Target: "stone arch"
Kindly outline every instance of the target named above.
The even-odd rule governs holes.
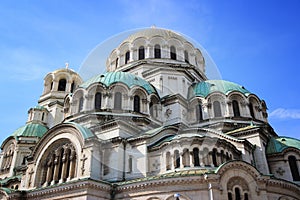
[[[231,161],[226,163],[217,169],[216,173],[220,175],[220,181],[219,179],[220,188],[222,188],[222,194],[226,199],[228,194],[228,193],[233,192],[232,189],[236,188],[234,187],[239,187],[239,189],[243,189],[243,193],[240,194],[242,194],[247,193],[250,200],[251,199],[259,199],[259,193],[257,192],[260,184],[259,181],[261,180],[261,176],[259,172],[254,167],[247,163],[243,161]]]
[[[91,132],[82,132],[82,127],[81,129],[77,128],[75,124],[62,124],[58,125],[49,131],[47,135],[46,133],[37,144],[34,149],[32,155],[33,164],[29,165],[26,173],[28,177],[31,170],[36,171],[31,178],[35,186],[41,186],[42,177],[44,177],[40,175],[47,175],[46,170],[42,168],[46,163],[45,159],[49,158],[50,153],[62,146],[68,144],[72,145],[74,150],[74,154],[72,154],[73,158],[78,158],[81,154],[82,148],[84,145],[84,139],[90,137],[95,137]],[[74,170],[74,178],[78,177],[80,173],[79,172],[80,168],[79,167],[79,159],[76,160],[72,169]],[[28,187],[31,187],[29,178],[26,179]],[[71,156],[71,154],[68,155]],[[72,179],[72,177],[69,178]]]

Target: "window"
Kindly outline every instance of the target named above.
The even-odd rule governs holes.
[[[12,162],[13,156],[15,151],[14,150],[14,146],[12,143],[7,149],[3,155],[2,165],[1,167],[1,171],[8,171],[10,169]]]
[[[291,171],[293,179],[293,181],[300,181],[299,171],[298,170],[297,161],[295,156],[289,156],[288,159],[289,164]]]
[[[166,170],[171,170],[171,157],[170,152],[167,152],[166,155]]]
[[[198,148],[194,148],[193,151],[194,166],[200,166],[199,151],[199,149]]]
[[[232,195],[232,193],[230,192],[228,192],[228,200],[233,200]]]
[[[120,92],[116,92],[115,94],[114,101],[114,109],[121,110],[122,108],[122,94]]]
[[[214,148],[212,152],[212,160],[214,167],[217,167],[218,166],[217,159],[217,149]]]
[[[249,103],[249,108],[250,114],[253,119],[255,119],[254,109],[253,108],[253,104],[251,103]]]
[[[154,48],[154,58],[161,58],[161,50],[160,45],[156,44]]]
[[[108,174],[109,174],[110,170],[109,166],[110,160],[110,155],[109,151],[111,151],[106,149],[104,152],[103,159],[103,164],[102,162],[103,170],[103,174],[104,176]]]
[[[61,79],[59,80],[58,91],[65,91],[66,87],[66,79]]]
[[[138,60],[146,59],[145,58],[145,50],[143,46],[141,46],[140,48],[139,46],[138,53]]]
[[[133,170],[133,160],[132,156],[129,156],[128,163],[128,171],[130,174]]]
[[[184,54],[185,62],[188,63],[189,63],[189,56],[187,51],[185,49]]]
[[[45,113],[43,112],[42,114],[41,121],[44,121],[44,117]]]
[[[173,46],[171,46],[170,49],[170,58],[174,60],[178,59],[177,58],[176,52],[176,48]]]
[[[75,88],[75,82],[73,81],[71,85],[71,92],[72,94]]]
[[[115,68],[119,68],[118,67],[119,58],[117,58],[115,62]]]
[[[179,152],[177,149],[174,153],[174,158],[175,162],[174,165],[175,163],[175,168],[179,168],[180,166],[180,157]]]
[[[83,97],[80,97],[79,102],[79,106],[78,109],[80,113],[83,109],[83,105],[84,101]]]
[[[235,200],[241,200],[240,188],[239,190],[239,188],[235,188]]]
[[[240,113],[239,106],[238,102],[235,100],[233,100],[232,103],[234,117],[240,117]]]
[[[199,103],[196,107],[196,116],[197,122],[201,122],[203,119],[202,105],[200,104]]]
[[[135,95],[134,98],[134,112],[140,112],[140,97],[137,95]]]
[[[66,182],[67,178],[71,179],[74,178],[75,174],[76,160],[76,154],[75,149],[71,143],[65,143],[67,144],[59,145],[57,148],[50,152],[46,158],[45,162],[44,171],[42,174],[41,181],[41,185],[45,185],[43,184],[49,185],[53,183],[58,183],[59,181]]]
[[[127,64],[129,62],[130,58],[130,52],[128,50],[125,55],[125,64]]]
[[[96,110],[102,109],[101,108],[101,106],[102,94],[99,92],[98,91],[95,95],[95,105],[94,105]]]
[[[221,106],[219,101],[214,101],[213,103],[214,117],[221,117],[222,115],[221,110]]]

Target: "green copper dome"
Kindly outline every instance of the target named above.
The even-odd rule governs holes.
[[[291,147],[296,148],[300,150],[300,140],[294,138],[286,137],[282,137],[274,138],[275,137],[271,138],[267,145],[266,152],[268,154],[279,153],[286,149],[287,148]]]
[[[147,91],[148,94],[155,93],[156,93],[156,90],[155,89],[150,83],[139,77],[127,72],[106,72],[106,73],[95,76],[80,85],[80,87],[86,88],[90,86],[91,84],[96,83],[101,83],[108,87],[113,84],[119,82],[124,84],[131,88],[135,86],[139,86],[143,88]]]
[[[49,129],[45,126],[38,123],[29,123],[25,125],[16,130],[12,135],[15,137],[42,137],[48,130]]]
[[[212,93],[216,92],[220,92],[226,95],[230,93],[231,92],[236,91],[241,93],[245,95],[246,96],[252,93],[249,92],[249,91],[242,86],[235,83],[223,80],[208,80],[206,81],[197,83],[191,86],[190,90],[189,91],[189,98],[196,96],[204,97],[205,98]]]

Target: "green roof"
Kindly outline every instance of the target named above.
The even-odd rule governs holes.
[[[252,93],[249,92],[249,91],[242,86],[235,83],[223,80],[209,80],[201,82],[200,82],[193,85],[192,86],[190,89],[189,94],[189,98],[196,96],[204,97],[205,98],[212,93],[216,92],[220,92],[226,95],[234,91],[239,92],[245,95],[246,96]]]
[[[116,83],[122,83],[126,85],[130,88],[134,87],[135,86],[139,86],[143,88],[147,91],[148,94],[155,93],[156,93],[156,90],[155,89],[150,83],[143,79],[130,73],[126,72],[106,72],[106,73],[95,76],[80,85],[80,87],[85,88],[89,87],[91,84],[96,83],[101,83],[108,87],[113,84]]]
[[[294,138],[286,137],[280,137],[276,138],[272,137],[269,141],[267,145],[266,152],[268,154],[279,153],[288,148],[293,147],[291,148],[296,148],[300,150],[300,140]]]
[[[69,124],[73,125],[80,131],[83,136],[84,140],[85,139],[91,138],[96,136],[87,128],[77,123],[73,122],[66,122],[63,124]]]
[[[45,126],[41,124],[37,123],[29,123],[25,125],[16,130],[12,135],[15,137],[42,137],[48,130],[49,129]]]

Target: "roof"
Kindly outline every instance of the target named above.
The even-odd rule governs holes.
[[[135,40],[139,38],[143,38],[150,39],[154,37],[162,37],[167,40],[173,38],[175,38],[180,40],[183,42],[188,42],[184,37],[177,33],[171,30],[159,28],[153,27],[145,29],[144,29],[137,32],[131,35],[126,39],[121,43],[123,43],[127,42],[131,43]]]
[[[48,128],[44,125],[37,123],[30,122],[32,123],[27,123],[27,124],[17,129],[12,135],[12,136],[17,137],[42,137],[48,130]]]
[[[77,123],[73,122],[66,122],[63,124],[70,124],[76,127],[81,133],[84,139],[86,139],[91,138],[96,136],[87,128]]]
[[[88,80],[82,84],[81,83],[80,87],[85,88],[89,87],[91,84],[96,83],[101,83],[108,87],[113,84],[116,83],[122,83],[126,85],[130,88],[134,87],[135,86],[139,86],[143,88],[147,91],[148,94],[155,93],[157,93],[155,89],[150,83],[143,79],[130,73],[126,72],[105,72],[107,73],[97,75]]]
[[[191,86],[189,93],[189,98],[196,96],[203,97],[205,98],[212,93],[216,92],[220,92],[226,95],[234,91],[239,92],[245,95],[246,96],[247,96],[252,93],[250,92],[242,86],[232,82],[223,80],[208,80],[206,81],[200,82],[195,84]]]
[[[266,152],[268,154],[279,153],[288,148],[295,148],[300,150],[300,140],[294,138],[286,137],[276,137],[278,138],[272,137],[269,141],[267,145]]]

